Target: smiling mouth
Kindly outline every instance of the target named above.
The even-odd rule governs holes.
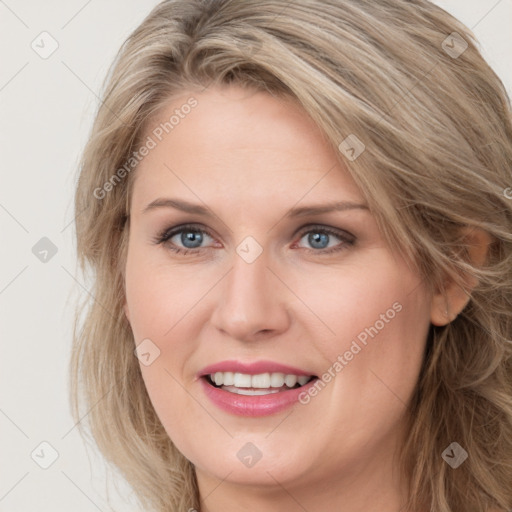
[[[303,387],[318,377],[314,375],[308,376],[278,373],[267,373],[255,375],[229,372],[216,372],[216,373],[203,376],[208,384],[218,389],[221,389],[230,393],[249,396],[256,396],[280,393]]]

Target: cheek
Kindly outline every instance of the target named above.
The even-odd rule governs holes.
[[[337,386],[357,387],[362,394],[370,395],[377,390],[390,398],[394,398],[386,385],[404,401],[408,399],[417,380],[421,365],[430,322],[430,303],[421,279],[409,270],[405,262],[398,262],[383,253],[370,260],[359,262],[358,266],[330,273],[316,280],[316,286],[311,286],[311,281],[305,280],[299,292],[306,300],[308,306],[322,322],[319,332],[312,329],[310,335],[326,362],[326,370],[337,376],[343,374],[343,378],[335,380]]]
[[[419,278],[409,270],[405,264],[399,264],[383,251],[375,251],[372,258],[367,258],[357,264],[337,269],[327,269],[307,277],[307,273],[296,277],[294,288],[313,313],[324,325],[322,332],[326,333],[326,346],[337,346],[336,340],[349,340],[373,326],[380,332],[388,330],[391,325],[397,325],[410,320],[413,326],[418,318],[428,318],[428,302]]]
[[[140,364],[141,371],[150,400],[167,433],[179,449],[187,453],[193,453],[193,440],[198,436],[205,423],[205,415],[192,416],[197,412],[191,405],[191,392],[184,389],[185,381],[184,374],[190,377],[188,362],[197,348],[196,341],[199,337],[194,333],[195,323],[190,321],[193,315],[193,306],[208,289],[187,272],[180,272],[179,268],[170,268],[167,262],[158,261],[135,248],[128,256],[126,268],[126,298],[130,313],[130,323],[134,336],[136,345],[149,338],[158,348],[160,354],[148,365]]]
[[[126,270],[126,299],[130,315],[130,323],[135,336],[136,342],[146,337],[160,339],[172,337],[172,331],[178,328],[183,328],[182,320],[191,312],[194,306],[207,292],[211,286],[212,276],[199,266],[193,268],[185,269],[181,266],[172,264],[155,251],[145,253],[135,247],[128,255]]]

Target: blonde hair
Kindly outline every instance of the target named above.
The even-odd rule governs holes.
[[[293,99],[314,119],[334,149],[350,135],[365,143],[365,150],[353,160],[338,152],[365,197],[387,241],[411,261],[432,291],[442,290],[447,276],[464,286],[464,273],[479,279],[463,312],[445,327],[430,327],[424,362],[408,412],[409,424],[400,460],[403,474],[410,482],[410,509],[443,512],[480,512],[493,507],[512,508],[512,333],[512,127],[510,101],[501,81],[481,56],[473,32],[440,8],[424,0],[171,0],[159,3],[123,45],[106,80],[101,103],[81,163],[75,200],[78,260],[82,271],[94,271],[94,287],[77,312],[72,360],[72,401],[77,422],[85,412],[93,437],[106,458],[120,470],[147,509],[158,511],[200,509],[194,468],[169,439],[150,402],[134,352],[135,342],[122,308],[131,188],[136,169],[118,172],[140,146],[155,114],[174,96],[210,86],[233,83]],[[485,265],[478,267],[471,262],[460,230],[464,227],[483,229],[493,238]],[[443,451],[455,440],[470,454],[466,461],[454,471],[442,458]],[[461,55],[449,54],[455,31]]]

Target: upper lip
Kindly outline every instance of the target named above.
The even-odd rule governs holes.
[[[271,361],[264,360],[251,362],[245,362],[233,360],[228,360],[215,363],[207,366],[198,372],[197,376],[201,377],[219,372],[230,372],[254,375],[266,373],[272,373],[276,372],[283,373],[287,375],[310,376],[314,375],[314,373],[294,367]]]

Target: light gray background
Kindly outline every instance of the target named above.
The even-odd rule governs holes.
[[[0,137],[1,143],[0,232],[2,237],[0,275],[0,336],[1,342],[0,373],[0,512],[53,511],[95,512],[112,510],[107,501],[107,487],[116,510],[135,511],[128,489],[121,484],[118,490],[112,485],[113,478],[106,478],[101,456],[85,448],[69,412],[67,378],[73,308],[70,304],[77,294],[87,294],[84,284],[76,281],[72,198],[79,156],[88,135],[98,100],[99,87],[116,52],[124,40],[158,2],[153,0],[47,0],[43,1],[0,0]],[[509,27],[512,16],[512,0],[438,0],[439,4],[473,29],[481,44],[484,55],[501,78],[512,96],[512,34]],[[48,59],[42,59],[30,46],[42,31],[48,31],[60,46]],[[46,264],[36,258],[31,249],[43,237],[48,237],[59,250]],[[44,441],[50,443],[60,456],[47,470],[39,467],[30,456],[42,463],[50,461],[50,449],[38,446]]]

